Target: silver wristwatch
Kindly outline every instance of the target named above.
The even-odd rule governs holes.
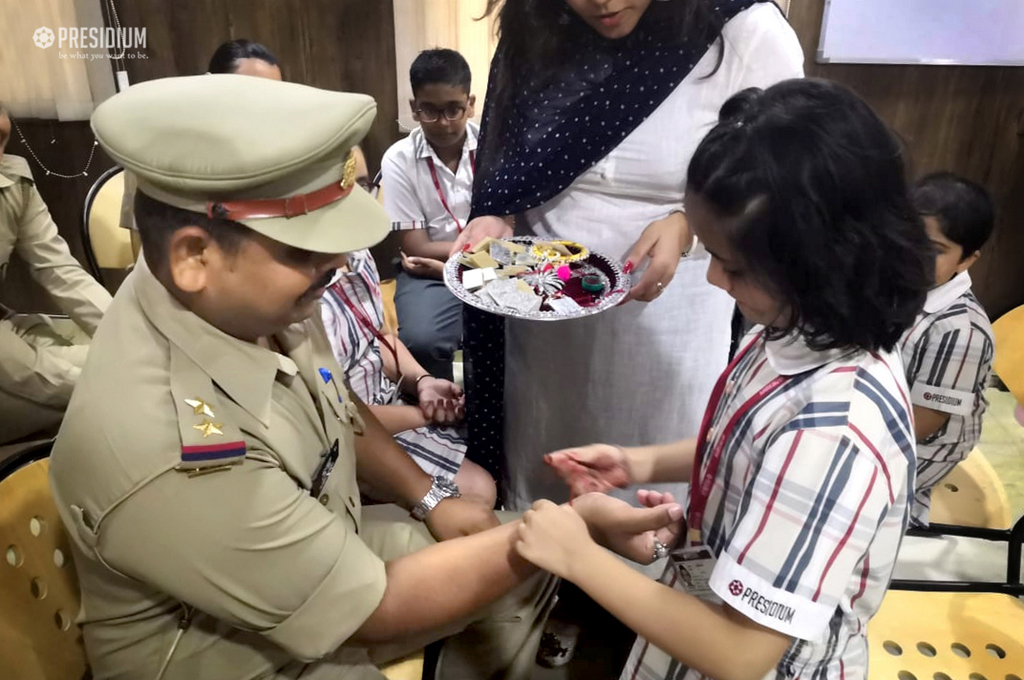
[[[429,513],[443,500],[447,498],[457,498],[461,496],[461,492],[455,483],[442,477],[434,476],[432,479],[432,485],[430,489],[420,502],[411,510],[411,516],[420,521],[425,521]]]

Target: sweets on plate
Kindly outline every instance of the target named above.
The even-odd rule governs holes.
[[[579,316],[589,307],[597,305],[615,288],[614,272],[607,266],[599,266],[603,260],[591,258],[589,250],[581,244],[565,240],[551,241],[532,240],[525,243],[488,237],[462,252],[458,261],[458,272],[463,287],[472,294],[490,301],[502,308],[525,316],[544,311],[567,317]]]

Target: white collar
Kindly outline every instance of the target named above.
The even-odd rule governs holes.
[[[927,295],[923,310],[929,314],[935,313],[947,307],[962,295],[971,289],[972,283],[969,273],[965,270],[955,276],[947,282],[930,290]]]
[[[768,363],[777,374],[787,376],[797,375],[820,367],[830,362],[849,354],[852,350],[843,348],[820,351],[816,351],[807,346],[803,335],[795,331],[787,336],[773,340],[765,340],[765,347]]]
[[[433,158],[436,163],[441,163],[434,150],[427,140],[421,128],[418,127],[410,133],[413,137],[414,151],[416,158],[420,160],[428,158]],[[464,142],[462,154],[463,158],[470,152],[476,151],[478,143],[479,129],[477,125],[469,120],[466,130],[466,138]]]

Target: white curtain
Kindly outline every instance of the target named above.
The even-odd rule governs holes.
[[[493,17],[476,20],[484,14],[487,4],[486,0],[393,0],[396,46],[397,86],[399,109],[399,124],[405,131],[415,126],[408,103],[412,96],[408,75],[409,67],[419,52],[425,49],[443,47],[458,50],[468,61],[472,74],[472,92],[477,98],[476,112],[478,121],[482,112],[490,61],[496,45]]]
[[[87,120],[95,105],[114,93],[114,81],[106,50],[61,49],[58,42],[60,28],[104,26],[99,0],[0,0],[0,99],[13,116],[62,120]],[[53,44],[45,48],[38,47],[32,38],[43,26],[53,33]],[[70,58],[79,53],[85,54],[87,58]]]

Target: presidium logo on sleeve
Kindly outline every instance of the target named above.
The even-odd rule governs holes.
[[[243,463],[246,451],[246,446],[239,433],[231,432],[232,436],[238,434],[238,438],[225,436],[225,431],[229,429],[222,423],[214,421],[216,417],[212,407],[204,400],[197,397],[183,400],[192,411],[193,415],[199,417],[199,422],[191,424],[191,429],[187,431],[183,424],[181,428],[182,437],[181,462],[177,469],[188,473],[190,477],[229,469],[233,465]]]
[[[768,617],[776,619],[784,623],[792,623],[796,613],[795,609],[782,602],[770,599],[752,588],[745,586],[739,579],[731,581],[727,587],[732,596],[740,598],[740,602],[757,612]]]
[[[923,396],[926,401],[934,401],[938,403],[958,407],[962,405],[963,399],[957,397],[940,394],[934,394],[930,392],[925,392]]]

